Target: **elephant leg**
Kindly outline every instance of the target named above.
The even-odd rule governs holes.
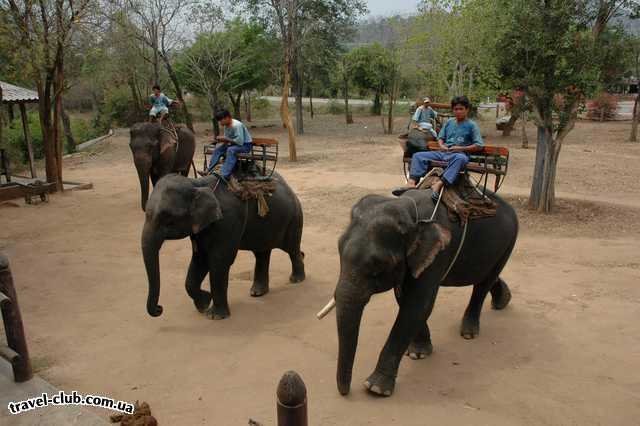
[[[425,318],[429,317],[433,308],[439,286],[435,283],[424,282],[417,285],[409,285],[404,288],[400,303],[400,309],[387,341],[381,353],[375,370],[365,381],[364,386],[373,393],[383,396],[389,396],[393,393],[399,364],[413,338],[418,335],[421,328],[425,326]]]
[[[196,307],[199,312],[204,313],[211,303],[211,293],[201,290],[201,286],[202,282],[209,271],[205,261],[196,253],[194,253],[191,260],[188,271],[185,284],[186,290],[188,294],[193,300]]]
[[[269,270],[271,250],[269,250],[262,252],[254,252],[256,260],[253,285],[250,290],[250,295],[253,297],[259,297],[264,295],[269,292]]]
[[[496,282],[492,287],[490,291],[492,296],[492,308],[496,310],[501,310],[505,308],[509,303],[511,299],[511,293],[506,283],[499,277]]]
[[[474,285],[472,295],[463,317],[460,334],[466,339],[472,339],[478,336],[480,328],[479,321],[483,303],[488,293],[496,281],[495,276],[490,279],[482,282],[478,284]]]
[[[213,305],[207,310],[206,314],[210,319],[219,320],[224,319],[230,316],[230,312],[228,304],[227,294],[229,271],[230,265],[226,265],[214,268],[210,268],[209,276],[210,276],[211,291],[213,298]]]
[[[289,279],[290,283],[298,283],[304,281],[306,277],[305,273],[304,260],[304,252],[300,251],[299,248],[297,250],[289,252],[290,259],[292,264],[292,272]]]
[[[422,327],[420,327],[419,331],[410,344],[407,352],[407,356],[414,360],[423,359],[427,356],[431,355],[433,351],[433,348],[430,336],[430,333],[427,321],[425,320]]]

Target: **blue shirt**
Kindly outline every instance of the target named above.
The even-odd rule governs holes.
[[[224,137],[229,140],[233,143],[237,145],[241,146],[247,143],[251,143],[252,139],[250,134],[247,128],[240,120],[232,119],[232,124],[229,126],[224,128]]]
[[[167,97],[164,93],[160,93],[159,97],[154,95],[156,94],[151,95],[150,98],[150,103],[151,103],[153,107],[158,108],[169,107],[173,101]]]
[[[468,146],[475,145],[483,147],[484,143],[479,128],[475,122],[467,119],[459,123],[455,118],[450,118],[440,132],[438,139],[444,141],[445,145],[450,146]]]
[[[430,107],[419,106],[416,110],[413,116],[413,121],[418,123],[425,122],[431,122],[431,120],[435,120],[438,114]]]

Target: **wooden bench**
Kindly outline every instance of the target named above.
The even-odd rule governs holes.
[[[494,176],[494,190],[496,193],[502,184],[507,173],[509,160],[509,148],[493,146],[485,146],[482,151],[475,152],[469,155],[469,162],[466,166],[464,172],[471,172],[480,174],[479,185],[484,179],[484,191],[486,189],[489,174]],[[411,156],[403,155],[403,162],[405,177],[409,177],[409,169],[411,161]],[[436,151],[440,149],[438,142],[432,141],[427,144],[430,151]],[[432,167],[447,167],[447,162],[441,161],[430,161]]]
[[[278,141],[274,139],[264,138],[253,138],[251,151],[248,153],[239,153],[237,156],[239,162],[238,166],[246,170],[251,165],[255,165],[260,173],[260,177],[269,178],[273,175],[278,159]],[[204,160],[203,171],[206,172],[208,168],[208,159],[213,153],[217,144],[208,144],[204,146]]]

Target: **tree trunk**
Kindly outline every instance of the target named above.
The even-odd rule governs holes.
[[[56,159],[57,163],[58,185],[59,186],[58,191],[63,191],[62,176],[62,158],[63,152],[62,139],[60,133],[60,112],[62,108],[62,75],[62,71],[58,69],[57,76],[54,81],[54,92],[56,93],[53,114],[53,131],[54,135]]]
[[[385,120],[384,113],[384,96],[380,96],[379,99],[379,107],[380,105],[379,114],[383,130],[383,133],[386,134],[388,133]]]
[[[313,100],[312,101],[313,93],[311,88],[309,88],[309,93],[310,111],[311,119],[315,118],[314,117]]]
[[[522,125],[521,127],[522,131],[522,148],[527,149],[528,147],[528,137],[526,132],[527,116],[527,111],[523,111],[522,114],[522,119],[521,117]]]
[[[39,113],[40,123],[42,131],[46,178],[48,183],[54,183],[58,186],[58,177],[57,172],[58,170],[55,152],[55,138],[53,134],[51,119],[51,112],[52,108],[51,101],[51,82],[48,76],[45,82],[38,82],[37,86],[39,101]]]
[[[347,125],[352,124],[353,124],[353,117],[349,107],[349,91],[348,76],[345,70],[344,77],[344,85],[343,89],[344,93],[345,111],[345,117],[346,123]]]
[[[25,105],[24,103],[20,103],[19,106],[22,122],[23,128],[23,132],[27,149],[28,158],[30,169],[32,179],[37,177],[34,160],[34,154],[32,140],[28,121],[28,117]],[[1,105],[1,99],[0,102]]]
[[[292,82],[294,91],[296,112],[296,133],[299,135],[304,134],[303,115],[303,104],[302,100],[303,96],[303,87],[300,69],[300,61],[297,57],[292,67]]]
[[[372,113],[375,115],[380,115],[382,110],[381,103],[381,96],[379,92],[376,92],[375,95],[373,104],[372,109]]]
[[[212,113],[211,117],[212,121],[212,128],[214,136],[220,136],[220,127],[218,122],[215,118],[215,115],[218,110],[218,104],[219,106],[217,94],[211,92],[208,96],[209,103]]]
[[[252,121],[251,106],[251,93],[249,92],[245,92],[244,95],[245,113],[247,123]]]
[[[393,110],[395,101],[393,93],[389,93],[388,112],[388,117],[387,134],[392,134],[393,132]],[[392,91],[393,92],[393,88]]]
[[[179,81],[175,72],[168,59],[163,53],[161,56],[165,64],[166,69],[170,79],[174,86],[176,93],[176,97],[180,102],[182,106],[185,116],[186,125],[191,131],[195,133],[192,118],[185,101],[183,97],[183,92]]]
[[[630,138],[629,140],[632,142],[637,142],[638,118],[639,113],[638,109],[640,101],[640,93],[638,93],[635,100],[634,105],[632,122],[632,126]]]
[[[127,83],[130,89],[134,107],[135,111],[135,116],[138,117],[143,109],[143,104],[139,95],[139,91],[137,89],[134,77],[130,76],[127,80]]]
[[[66,139],[66,148],[67,153],[71,153],[76,152],[76,142],[73,136],[71,127],[70,118],[63,104],[62,103],[60,113],[62,121],[64,134]]]
[[[296,136],[291,118],[288,104],[289,84],[289,65],[286,60],[283,69],[283,83],[281,103],[280,109],[283,126],[287,129],[288,133],[289,156],[289,160],[293,162],[297,161]]]
[[[555,181],[557,164],[559,156],[561,144],[560,140],[554,140],[552,125],[538,126],[538,133],[535,164],[533,180],[529,200],[529,208],[545,213],[551,212],[555,201]]]
[[[242,91],[235,96],[231,93],[229,93],[229,98],[232,104],[234,112],[234,118],[241,120],[241,101]]]

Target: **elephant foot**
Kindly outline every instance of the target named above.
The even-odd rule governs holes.
[[[221,320],[229,317],[230,315],[230,311],[228,307],[220,307],[212,306],[206,311],[206,315],[209,319],[216,320]]]
[[[306,276],[304,272],[300,272],[302,273],[292,273],[289,278],[290,283],[299,283],[305,280]]]
[[[253,297],[259,297],[264,295],[268,293],[269,291],[269,287],[268,283],[262,283],[254,282],[250,290],[250,295]]]
[[[206,291],[201,291],[195,299],[194,297],[194,304],[197,310],[201,313],[205,313],[209,307],[211,303],[212,298],[210,293]]]
[[[509,303],[512,296],[510,291],[506,283],[499,278],[498,282],[491,291],[492,299],[491,305],[493,309],[497,310],[501,310],[505,308]]]
[[[465,339],[473,339],[478,336],[480,332],[479,319],[473,319],[466,316],[463,319],[460,332],[461,336]]]
[[[395,378],[383,374],[378,372],[374,371],[364,383],[365,388],[366,388],[372,393],[377,395],[386,397],[391,396],[394,390],[395,386]]]
[[[406,355],[410,358],[414,360],[424,359],[425,358],[433,353],[433,347],[431,342],[419,343],[414,342],[410,344],[410,345],[407,351]]]

